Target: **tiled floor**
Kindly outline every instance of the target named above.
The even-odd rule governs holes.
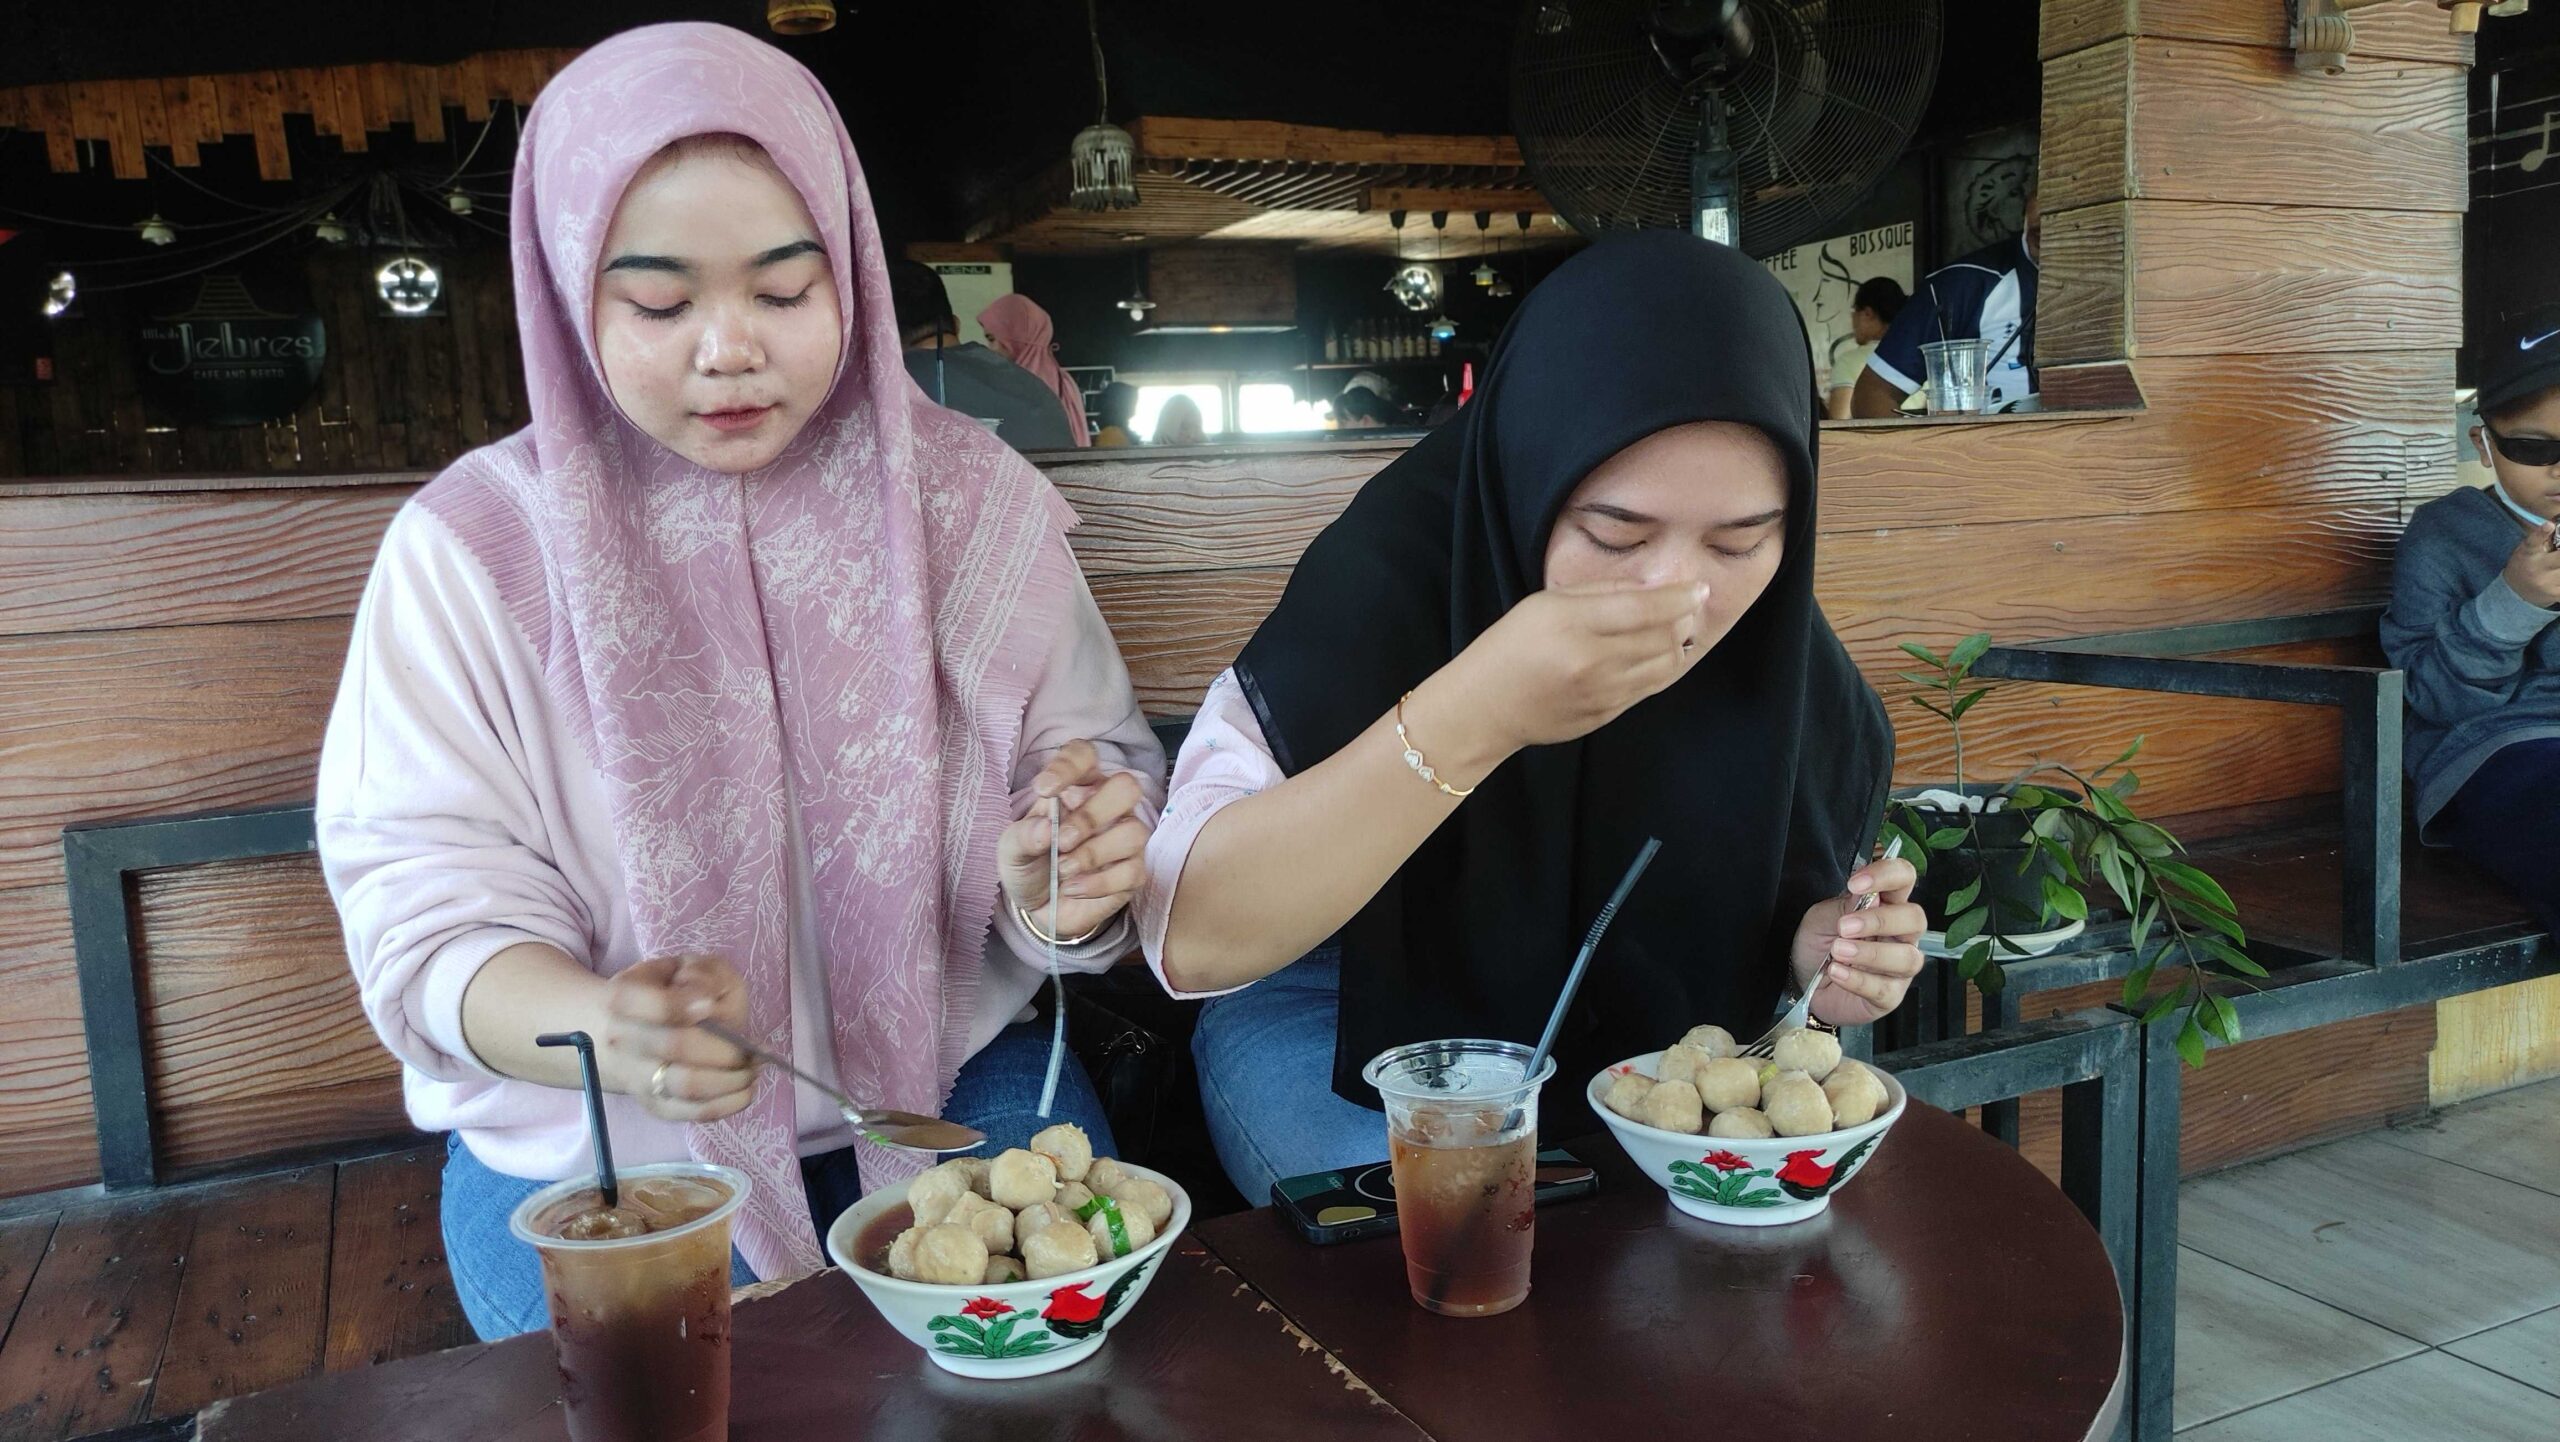
[[[2188,1182],[2182,1192],[2176,1421],[2183,1442],[2547,1442],[2560,1438],[2560,1081],[2462,1105],[2417,1125],[2362,1136]]]

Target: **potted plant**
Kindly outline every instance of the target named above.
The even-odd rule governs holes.
[[[2090,916],[2084,888],[2101,881],[2130,923],[2130,944],[2137,964],[2124,980],[2123,1003],[2147,1025],[2183,1012],[2176,1046],[2189,1065],[2203,1065],[2207,1033],[2227,1043],[2241,1039],[2237,1010],[2204,987],[2208,971],[2263,978],[2267,971],[2245,954],[2246,935],[2225,888],[2183,858],[2184,849],[2171,834],[2138,816],[2130,803],[2140,783],[2128,766],[2144,745],[2139,735],[2109,764],[2087,771],[2043,761],[2004,782],[1985,787],[1967,780],[1963,718],[1994,689],[1971,672],[1992,643],[1986,633],[1964,638],[1943,656],[1913,642],[1900,647],[1926,669],[1898,674],[1914,688],[1906,700],[1942,720],[1952,739],[1956,780],[1949,786],[1898,792],[1887,803],[1884,836],[1897,838],[1924,878],[1917,896],[1942,923],[1945,948],[1962,977],[1990,995],[2006,982],[2001,962],[2033,954],[2016,939]],[[2147,996],[2162,961],[2180,969],[2176,985]]]

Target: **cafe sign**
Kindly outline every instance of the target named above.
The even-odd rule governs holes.
[[[317,314],[281,312],[260,305],[239,275],[219,275],[205,278],[193,302],[173,312],[153,316],[140,328],[140,388],[147,405],[164,416],[182,422],[219,426],[257,425],[293,414],[316,388],[327,353],[325,324]]]

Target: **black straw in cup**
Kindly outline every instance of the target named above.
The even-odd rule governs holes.
[[[603,1104],[603,1091],[591,1036],[583,1031],[537,1035],[536,1042],[541,1047],[572,1046],[579,1054],[586,1109],[596,1163],[596,1185],[606,1208],[618,1207],[618,1184],[612,1159],[608,1130]]]

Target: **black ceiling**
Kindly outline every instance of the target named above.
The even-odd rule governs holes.
[[[1508,132],[1506,59],[1515,6],[1508,0],[1098,0],[1115,119],[1150,113],[1279,120],[1356,128],[1462,134]],[[844,13],[832,32],[776,42],[817,71],[843,108],[894,237],[926,239],[956,235],[979,199],[1063,153],[1068,137],[1092,119],[1095,104],[1083,3],[1057,0],[838,0]],[[130,0],[111,8],[62,0],[0,2],[0,85],[399,59],[438,63],[483,50],[584,44],[635,25],[670,19],[722,20],[764,37],[763,0],[499,0],[387,4],[374,0],[242,0],[228,4]],[[2036,0],[1947,0],[1949,35],[1938,94],[1923,134],[1948,135],[2034,116]],[[5,173],[26,178],[30,136],[0,148]]]

